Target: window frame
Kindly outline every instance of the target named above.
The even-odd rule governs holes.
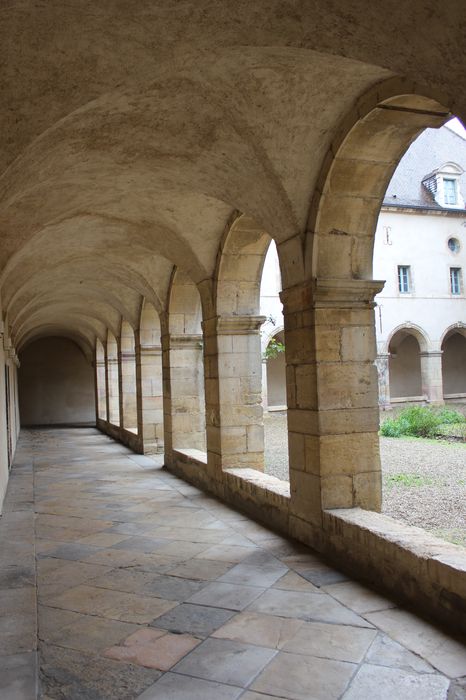
[[[397,283],[398,293],[404,295],[412,293],[412,284],[411,265],[397,265]],[[401,272],[405,270],[405,274]],[[406,285],[406,289],[404,288]]]
[[[462,268],[456,266],[452,266],[449,268],[450,286],[450,294],[455,297],[461,296],[463,291]]]

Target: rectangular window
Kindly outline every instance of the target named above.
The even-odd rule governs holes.
[[[408,293],[411,291],[410,268],[410,266],[398,266],[398,288],[400,293]]]
[[[461,268],[450,268],[450,289],[452,295],[461,295]]]
[[[444,204],[455,205],[457,204],[456,181],[453,179],[443,178],[444,190]]]

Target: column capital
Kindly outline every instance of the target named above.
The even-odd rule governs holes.
[[[308,308],[352,308],[356,307],[363,308],[374,308],[374,298],[383,288],[385,281],[375,280],[343,279],[333,278],[315,278],[304,283],[283,290],[280,294],[281,301],[288,311],[296,311]]]
[[[203,339],[202,334],[168,334],[169,343],[171,348],[175,348],[192,347],[196,345],[201,347]]]
[[[259,333],[261,327],[267,317],[260,315],[233,315],[229,316],[217,316],[202,322],[203,331],[208,334],[216,333],[218,335],[247,335]]]
[[[435,351],[422,351],[419,353],[421,357],[430,357],[435,358],[433,357],[441,358],[443,354],[443,350],[439,350]]]
[[[162,352],[162,348],[161,344],[148,345],[139,345],[139,351],[141,355],[148,356],[160,356]]]

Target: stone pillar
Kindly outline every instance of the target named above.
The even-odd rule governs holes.
[[[443,389],[442,362],[442,351],[437,351],[433,352],[420,352],[421,373],[422,391],[423,395],[427,396],[429,403],[440,404],[444,404]]]
[[[376,358],[376,364],[378,375],[378,382],[379,404],[381,408],[386,408],[390,406],[390,394],[389,371],[389,362],[390,354],[378,354]]]
[[[251,468],[264,471],[264,438],[261,388],[262,380],[262,365],[260,335],[260,328],[266,317],[261,316],[221,316],[207,320],[203,324],[205,347],[204,354],[206,390],[206,421],[209,462],[209,466],[218,474],[221,469],[236,467]]]
[[[107,421],[108,417],[107,394],[106,367],[105,357],[104,359],[96,360],[95,365],[96,391],[96,413],[99,419]]]
[[[268,407],[268,396],[267,373],[267,359],[262,358],[262,406],[264,411],[267,411]]]
[[[164,438],[166,459],[169,464],[171,457],[171,450],[176,449],[195,449],[205,452],[205,425],[204,392],[202,361],[202,336],[198,334],[190,334],[176,335],[167,333],[164,329],[166,323],[162,322],[162,357],[163,379]]]
[[[323,509],[360,507],[378,511],[381,505],[381,478],[378,429],[379,417],[376,367],[374,363],[376,353],[373,298],[382,288],[383,282],[357,280],[319,279],[284,290],[280,295],[284,306],[286,355],[291,503],[290,526],[295,535],[319,543]]]
[[[144,453],[149,454],[160,453],[164,452],[163,398],[162,375],[162,345],[147,345],[141,346],[137,336],[136,349],[136,381],[139,388],[138,395],[138,427],[143,441]]]
[[[107,391],[108,407],[107,420],[114,425],[120,426],[120,396],[121,392],[120,381],[119,363],[118,358],[109,358],[107,353]]]
[[[134,352],[128,351],[120,351],[120,373],[121,395],[121,408],[120,423],[125,429],[136,430],[138,425],[137,418],[136,381],[136,357]]]

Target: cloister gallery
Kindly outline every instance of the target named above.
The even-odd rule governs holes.
[[[162,456],[166,470],[271,528],[274,532],[313,548],[341,569],[459,633],[466,631],[466,551],[380,514],[381,484],[374,300],[385,282],[372,276],[374,231],[388,182],[407,147],[426,127],[438,128],[454,116],[466,120],[466,23],[463,2],[317,2],[199,0],[195,2],[25,2],[6,2],[0,10],[2,55],[0,237],[0,418],[0,503],[5,495],[9,474],[33,461],[19,425],[92,425],[137,453]],[[277,246],[282,281],[289,441],[289,484],[264,474],[259,295],[263,263],[271,239]],[[14,513],[5,508],[2,521],[6,528]],[[5,533],[15,540],[14,517]]]

